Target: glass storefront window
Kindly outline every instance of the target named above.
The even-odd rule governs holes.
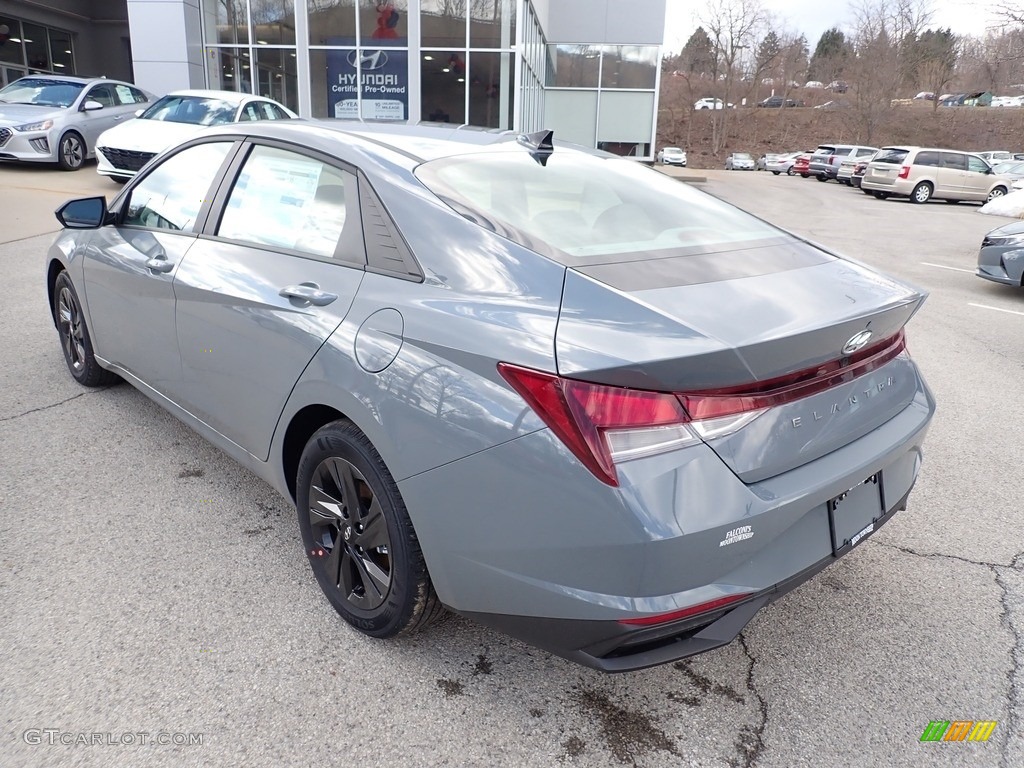
[[[375,0],[359,0],[359,17],[361,41],[364,46],[376,45],[385,46],[396,45],[405,47],[408,43],[408,3],[404,0],[379,1]]]
[[[43,72],[52,71],[48,41],[47,30],[39,26],[23,23],[23,39],[28,66],[32,71]]]
[[[294,112],[298,112],[297,76],[296,67],[296,51],[282,48],[255,48],[257,74],[256,94],[270,98],[286,106]]]
[[[22,48],[21,26],[19,21],[8,17],[0,16],[0,62],[24,65],[24,56]]]
[[[252,92],[252,75],[248,48],[225,47],[208,49],[208,70],[210,87],[214,89],[241,92]]]
[[[470,125],[510,129],[512,117],[508,93],[514,82],[513,54],[471,51],[469,55],[468,85],[469,93],[469,121]]]
[[[202,0],[204,15],[206,35],[206,42],[210,44],[249,44],[249,30],[247,0]]]
[[[594,88],[598,86],[601,50],[599,46],[575,45],[548,45],[547,49],[548,55],[546,66],[546,86],[551,87],[581,87]]]
[[[470,47],[475,48],[510,48],[515,42],[515,0],[479,0],[470,4]]]
[[[466,48],[467,20],[466,10],[468,3],[454,0],[421,0],[421,46],[426,47],[441,47]]]
[[[311,45],[356,45],[356,11],[355,0],[306,0],[308,8],[308,16],[309,40]]]
[[[656,82],[656,73],[658,50],[657,46],[603,46],[603,56],[601,82],[602,88],[643,89],[654,90]]]
[[[421,53],[421,79],[422,109],[421,120],[433,122],[446,122],[458,125],[466,122],[465,107],[466,81],[466,51],[430,51]]]
[[[252,29],[251,36],[254,43],[258,45],[295,45],[296,41],[295,30],[295,0],[252,0],[250,7]]]
[[[74,74],[73,52],[71,36],[67,33],[51,29],[48,32],[51,55],[54,71],[70,75]]]

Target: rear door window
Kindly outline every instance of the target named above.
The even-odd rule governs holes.
[[[934,151],[923,151],[918,153],[913,162],[914,165],[934,167],[939,167],[939,153]]]
[[[940,155],[941,165],[943,168],[959,170],[967,170],[967,156],[961,153],[951,152],[942,152]]]
[[[356,181],[352,174],[298,153],[267,146],[255,146],[242,168],[227,200],[217,233],[220,237],[264,247],[281,248],[323,258],[337,257],[351,262],[360,237]]]

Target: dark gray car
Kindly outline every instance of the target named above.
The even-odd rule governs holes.
[[[983,239],[978,258],[977,276],[992,281],[1017,287],[1024,286],[1024,221],[1015,221],[990,231]]]
[[[58,212],[64,226],[47,256],[46,288],[68,366],[78,382],[93,387],[121,376],[295,502],[307,559],[328,600],[351,625],[377,638],[420,629],[444,606],[583,664],[614,672],[663,663],[729,643],[760,609],[852,549],[907,505],[935,404],[904,344],[904,327],[924,300],[923,292],[794,237],[683,183],[627,159],[553,142],[549,136],[419,127],[299,122],[215,128],[155,158],[116,198],[72,201]]]

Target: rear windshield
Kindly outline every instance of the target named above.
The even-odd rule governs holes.
[[[550,256],[571,265],[584,263],[587,258],[611,254],[716,250],[719,246],[785,238],[785,233],[717,199],[634,161],[590,155],[556,148],[543,165],[525,151],[483,153],[439,159],[421,165],[415,172],[422,183],[457,211],[484,226],[536,249],[538,241],[558,250]]]
[[[908,155],[908,150],[896,148],[883,148],[873,157],[873,162],[896,164],[902,164]]]

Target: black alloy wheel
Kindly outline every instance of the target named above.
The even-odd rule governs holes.
[[[326,597],[346,622],[372,637],[385,638],[420,630],[444,612],[430,581],[422,551],[398,488],[378,452],[366,437],[349,421],[336,421],[320,429],[308,442],[299,463],[297,478],[297,510],[303,541],[315,576]]]

